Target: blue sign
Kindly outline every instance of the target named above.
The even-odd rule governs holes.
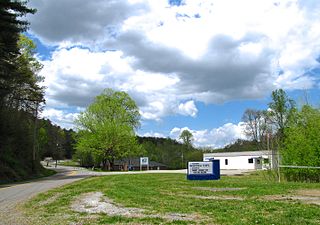
[[[208,162],[188,162],[188,168],[187,179],[190,180],[216,180],[220,179],[220,161],[218,160],[212,160]]]

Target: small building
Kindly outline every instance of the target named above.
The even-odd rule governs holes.
[[[255,170],[264,169],[268,169],[272,168],[272,162],[274,158],[272,152],[273,151],[266,150],[262,151],[253,151],[233,152],[211,153],[204,153],[203,156],[203,161],[210,161],[210,159],[216,159],[220,160],[220,168],[223,169],[250,169]]]
[[[122,171],[128,171],[126,170],[136,171],[140,170],[140,162],[140,158],[129,158],[131,159],[115,160],[114,165],[115,170]],[[153,170],[166,170],[167,168],[168,167],[164,164],[157,162],[153,161],[149,161],[149,168],[146,167],[148,166],[143,166],[141,169],[144,170],[148,170],[146,169]]]

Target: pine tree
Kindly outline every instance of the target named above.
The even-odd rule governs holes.
[[[20,54],[18,43],[20,33],[25,31],[28,27],[28,22],[22,19],[22,17],[29,13],[35,13],[35,9],[29,9],[26,5],[28,1],[23,1],[1,0],[0,3],[0,107],[3,107],[6,101],[6,98],[15,91],[16,85],[16,81],[20,75],[18,71],[18,66],[16,61]]]

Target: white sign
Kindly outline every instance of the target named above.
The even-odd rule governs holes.
[[[211,162],[189,162],[188,165],[188,174],[213,174],[213,163]]]
[[[141,157],[140,160],[140,165],[149,165],[148,160],[149,162],[148,157]]]

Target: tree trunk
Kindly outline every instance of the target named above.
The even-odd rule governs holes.
[[[114,165],[114,159],[113,157],[110,161],[109,159],[110,167],[111,171],[114,171],[115,170]]]
[[[102,162],[102,168],[103,170],[107,169],[107,159],[103,159]]]

